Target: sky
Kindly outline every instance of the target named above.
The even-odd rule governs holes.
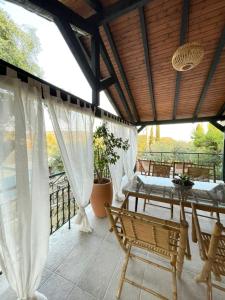
[[[91,103],[91,88],[81,70],[75,59],[57,28],[55,24],[26,10],[21,7],[3,0],[0,0],[0,8],[4,9],[14,21],[14,22],[20,26],[27,25],[25,26],[30,26],[36,29],[36,33],[41,43],[41,51],[38,57],[38,62],[44,74],[42,78],[47,81]],[[178,140],[182,140],[186,141],[190,140],[192,131],[196,126],[196,124],[181,124],[177,125],[160,125],[161,137],[170,137]],[[100,103],[100,107],[112,113],[116,114],[112,106],[103,91],[101,92]],[[50,122],[46,114],[46,125],[48,131],[52,129]],[[208,125],[205,124],[204,127]]]

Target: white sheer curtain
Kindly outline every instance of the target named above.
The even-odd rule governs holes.
[[[8,69],[8,76],[1,76],[0,81],[0,138],[1,142],[0,153],[0,265],[10,284],[17,294],[18,299],[48,299],[36,291],[39,285],[42,273],[47,257],[50,228],[49,219],[49,202],[48,169],[45,130],[41,94],[41,90],[39,84],[34,82],[24,83],[10,75]]]
[[[80,225],[80,230],[86,232],[91,232],[92,230],[85,211],[85,207],[88,205],[92,189],[94,177],[93,156],[93,130],[94,116],[91,109],[83,109],[79,111],[74,105],[61,100],[60,96],[55,97],[51,96],[47,88],[45,88],[45,96],[56,136],[61,152],[61,154],[64,165],[72,190],[74,196],[79,207],[79,210],[75,218],[75,223]]]
[[[128,139],[128,142],[130,146],[127,151],[120,149],[115,150],[120,157],[120,158],[115,165],[110,165],[109,168],[113,184],[114,196],[114,200],[121,201],[125,198],[122,192],[122,188],[127,181],[131,180],[134,175],[134,169],[136,161],[137,149],[137,132],[136,127],[129,126],[124,124],[115,122],[105,117],[104,119],[109,129],[116,137],[120,137],[124,139]]]
[[[126,126],[125,128],[124,126],[124,137],[125,135],[128,139],[128,142],[130,146],[128,150],[123,154],[123,161],[124,171],[126,176],[128,180],[131,180],[133,178],[134,174],[134,168],[136,163],[137,155],[137,131],[136,127]]]

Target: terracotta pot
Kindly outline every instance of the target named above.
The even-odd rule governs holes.
[[[90,199],[91,204],[95,215],[96,216],[100,218],[106,217],[106,213],[104,205],[107,203],[112,204],[113,194],[113,190],[112,183],[110,179],[104,178],[104,183],[99,184],[94,181],[92,192]]]

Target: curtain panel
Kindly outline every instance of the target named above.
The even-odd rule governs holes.
[[[118,160],[115,165],[110,165],[109,168],[113,184],[114,199],[121,202],[124,198],[122,191],[123,186],[127,183],[127,181],[132,179],[134,175],[134,168],[136,163],[137,149],[137,132],[136,127],[129,126],[116,122],[111,121],[107,117],[105,120],[110,131],[117,137],[121,137],[124,139],[128,139],[129,147],[127,151],[120,149],[116,149],[117,154],[121,157]]]
[[[79,211],[75,217],[75,223],[80,225],[80,230],[86,232],[91,232],[92,230],[85,211],[85,207],[89,204],[89,201],[92,190],[94,177],[93,156],[93,133],[94,115],[91,109],[86,109],[82,108],[82,111],[74,105],[69,103],[69,101],[64,101],[60,98],[59,91],[57,97],[55,97],[50,95],[48,87],[45,87],[44,92],[46,101],[56,137],[60,148],[62,158],[67,176],[70,183],[75,200],[79,207]]]
[[[21,82],[18,78],[13,78],[14,74],[10,74],[8,69],[8,76],[1,76],[0,81],[0,138],[1,142],[0,153],[0,265],[11,286],[17,294],[18,299],[48,299],[36,291],[40,283],[42,273],[47,257],[50,228],[49,215],[49,202],[48,167],[46,143],[45,128],[41,95],[41,88],[39,84],[31,80],[27,83]]]

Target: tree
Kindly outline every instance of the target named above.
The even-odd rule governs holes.
[[[157,143],[160,139],[160,125],[156,125],[156,141]]]
[[[207,132],[205,133],[203,128],[201,124],[198,124],[195,131],[193,132],[192,136],[193,142],[195,147],[199,148],[203,148],[206,152],[216,153],[220,153],[222,151],[223,143],[223,133],[220,131],[210,123],[208,125]]]
[[[40,68],[37,63],[37,56],[41,49],[39,40],[36,34],[35,28],[27,27],[20,28],[8,15],[4,10],[0,9],[0,58],[6,61],[35,75],[40,77],[42,73]]]

